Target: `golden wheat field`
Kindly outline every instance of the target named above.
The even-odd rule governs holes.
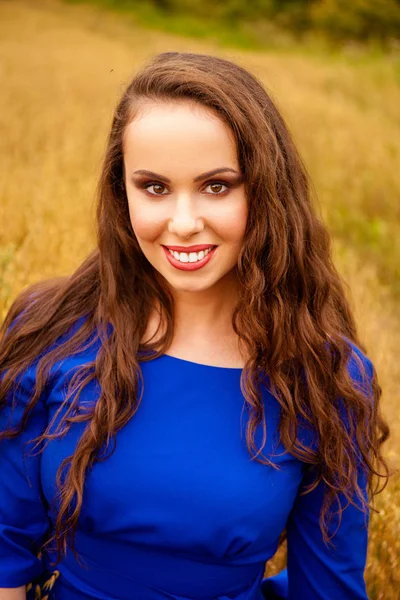
[[[334,237],[334,253],[337,266],[347,282],[358,321],[360,334],[376,367],[383,391],[382,408],[391,426],[391,437],[384,448],[393,468],[398,465],[400,451],[400,317],[390,276],[382,279],[380,270],[390,274],[400,259],[400,185],[398,176],[400,161],[400,79],[388,59],[347,60],[291,50],[249,51],[219,47],[217,43],[193,40],[136,26],[122,17],[89,6],[69,5],[55,0],[39,1],[1,0],[0,9],[0,313],[1,319],[20,290],[31,283],[48,276],[71,273],[94,245],[95,187],[112,113],[121,92],[137,67],[153,53],[168,50],[214,52],[235,60],[254,72],[272,93],[288,122],[313,179],[323,215],[340,234]],[[374,503],[380,513],[372,513],[366,578],[370,599],[400,600],[400,479],[397,474]],[[375,261],[356,247],[355,218],[339,223],[346,202],[350,212],[384,226],[384,235],[376,238]],[[282,567],[284,548],[266,568],[269,574]],[[361,218],[360,240],[364,239]]]

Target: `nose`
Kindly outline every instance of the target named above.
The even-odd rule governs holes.
[[[189,238],[194,234],[202,231],[204,226],[203,221],[196,213],[196,209],[192,200],[189,195],[185,195],[178,197],[174,206],[174,211],[169,221],[168,226],[169,232],[174,234],[181,238]]]

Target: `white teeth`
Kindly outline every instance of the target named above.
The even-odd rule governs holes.
[[[203,259],[213,248],[208,248],[204,251],[187,253],[181,252],[173,251],[169,249],[169,252],[173,255],[175,259],[185,263],[190,262],[196,262]]]

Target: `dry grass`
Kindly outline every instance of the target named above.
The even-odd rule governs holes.
[[[336,235],[335,254],[338,267],[349,283],[362,337],[376,366],[384,392],[383,406],[393,431],[386,450],[393,464],[398,463],[400,434],[398,410],[400,382],[400,321],[390,287],[379,282],[378,274],[386,273],[386,282],[396,270],[400,255],[399,154],[399,89],[391,62],[349,61],[301,55],[295,52],[263,53],[224,50],[211,44],[140,29],[92,8],[66,6],[54,1],[29,3],[18,0],[3,0],[0,5],[0,162],[2,175],[0,179],[0,317],[4,316],[10,302],[25,285],[48,276],[71,272],[93,247],[94,189],[113,109],[123,87],[139,64],[150,55],[166,49],[215,52],[238,61],[255,72],[273,92],[286,116],[314,180],[323,213]],[[366,578],[371,599],[400,600],[400,482],[398,476],[376,501],[381,514],[373,516]],[[282,557],[268,568],[275,570]]]

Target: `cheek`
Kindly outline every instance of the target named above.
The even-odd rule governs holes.
[[[246,206],[244,206],[239,209],[233,210],[226,213],[223,218],[219,219],[219,232],[222,238],[227,241],[240,243],[244,236],[246,228],[248,210]]]
[[[131,203],[129,205],[129,210],[130,218],[133,230],[137,238],[146,241],[154,241],[162,232],[165,225],[160,215],[157,215],[157,211],[156,211],[142,207],[133,207]]]

